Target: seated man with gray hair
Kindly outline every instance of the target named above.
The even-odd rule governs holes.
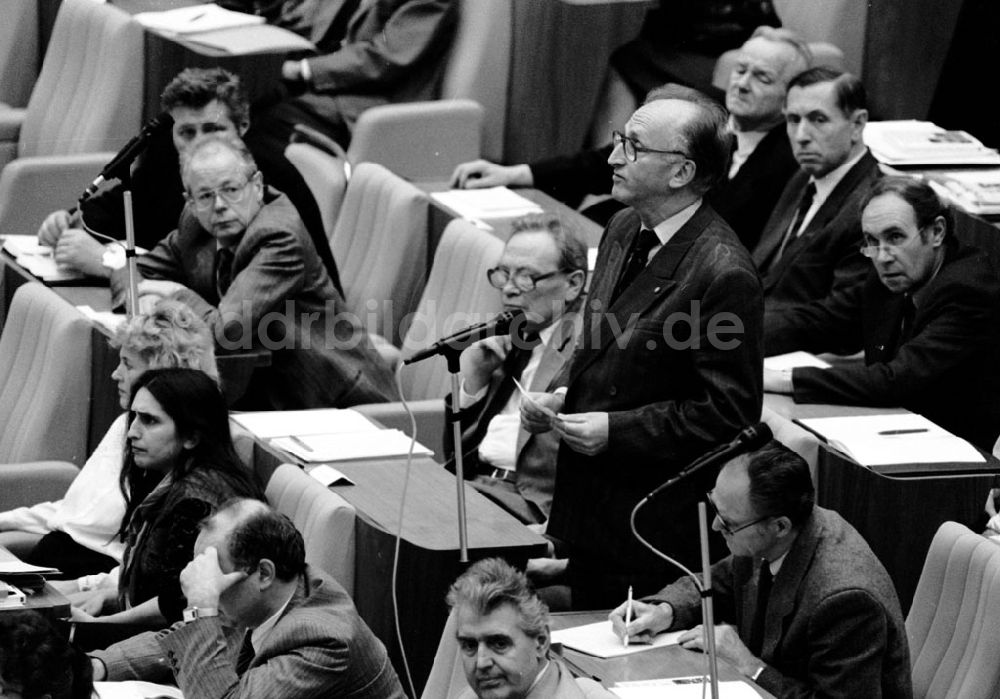
[[[138,270],[144,279],[138,286],[140,297],[151,295],[177,298],[190,306],[214,329],[216,341],[224,350],[263,348],[271,351],[270,365],[256,368],[247,394],[238,405],[244,409],[294,409],[337,407],[395,399],[396,393],[391,376],[372,346],[358,319],[344,311],[344,302],[319,258],[296,210],[285,195],[264,185],[262,176],[246,146],[235,137],[205,137],[185,152],[181,167],[187,202],[176,228],[149,253],[138,258]],[[113,285],[123,289],[126,270],[118,270],[112,277]]]
[[[459,699],[611,699],[615,696],[592,680],[574,677],[559,660],[549,657],[550,632],[547,607],[537,596],[524,575],[499,558],[480,560],[456,580],[449,590],[447,601],[457,619],[457,638],[464,670],[470,688],[461,694]]]

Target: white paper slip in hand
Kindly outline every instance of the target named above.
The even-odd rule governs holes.
[[[552,641],[582,653],[602,658],[611,658],[645,651],[657,647],[676,644],[683,631],[663,633],[656,635],[651,644],[632,644],[623,647],[622,638],[613,632],[611,621],[606,620],[552,632]]]
[[[829,368],[832,365],[810,353],[802,351],[796,351],[794,352],[766,357],[763,364],[765,369],[780,371],[803,367]]]

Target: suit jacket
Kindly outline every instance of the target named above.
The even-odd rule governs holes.
[[[593,680],[588,678],[575,678],[559,659],[553,658],[537,683],[524,699],[615,699],[615,695]],[[471,688],[468,688],[458,695],[458,699],[476,699],[476,695]]]
[[[393,399],[397,395],[391,378],[358,322],[343,312],[345,303],[331,282],[295,210],[284,195],[269,189],[265,194],[264,205],[234,247],[233,281],[221,299],[217,292],[214,267],[216,242],[188,208],[183,211],[178,226],[148,254],[138,258],[138,270],[144,278],[175,280],[188,288],[175,295],[202,316],[214,331],[218,345],[224,349],[262,347],[272,350],[271,365],[255,369],[250,388],[251,401],[276,409],[338,407]],[[117,271],[113,281],[121,286],[125,270]]]
[[[863,282],[870,265],[860,253],[861,236],[859,204],[879,174],[877,161],[867,152],[846,174],[826,199],[800,235],[789,242],[779,260],[774,258],[791,223],[809,181],[809,175],[801,170],[792,176],[764,228],[759,242],[753,250],[753,259],[761,273],[764,289],[766,309],[765,322],[769,322],[771,314],[781,308],[825,298]]]
[[[364,699],[404,699],[404,694],[383,646],[359,616],[346,590],[322,571],[308,567],[288,605],[262,643],[245,674],[236,674],[236,663],[246,629],[224,627],[220,617],[204,618],[188,624],[178,623],[168,630],[141,634],[93,654],[106,664],[109,680],[175,681],[186,696],[204,699],[245,697],[251,699],[266,697],[336,697]]]
[[[550,512],[555,479],[555,461],[558,448],[558,438],[553,432],[531,435],[522,427],[518,432],[516,451],[516,476],[515,487],[523,498],[533,504],[545,520]],[[504,405],[496,405],[495,399],[505,375],[502,364],[493,375],[487,392],[481,400],[462,411],[462,429],[463,467],[466,478],[473,478],[485,469],[479,462],[478,449],[490,422]],[[549,342],[544,348],[538,367],[527,390],[534,392],[543,392],[553,388],[552,383],[558,376],[575,349],[581,319],[578,313],[570,312],[558,319]],[[450,422],[446,426],[444,440],[447,462],[453,469],[454,450]],[[450,396],[446,401],[446,412],[450,415]],[[504,338],[505,347],[509,350],[510,338]],[[495,498],[504,499],[497,492]]]
[[[765,226],[791,177],[800,169],[792,153],[784,122],[770,129],[733,177],[725,180],[712,189],[707,196],[708,201],[721,217],[727,221],[748,250],[754,250],[762,235]]]
[[[389,102],[406,102],[433,99],[436,95],[457,22],[457,0],[363,0],[347,21],[346,34],[342,37],[335,31],[333,35],[316,37],[317,48],[325,54],[308,59],[311,76],[307,93],[292,99],[314,115],[344,121],[351,129],[362,111],[370,107]]]
[[[887,572],[858,532],[834,512],[815,506],[774,578],[768,603],[761,655],[766,667],[755,682],[780,699],[815,697],[853,699],[860,698],[909,699],[912,694],[907,638],[898,598]],[[751,558],[729,556],[712,566],[712,582],[717,620],[735,625],[741,638],[748,639],[756,612],[758,572],[762,562]],[[648,600],[669,603],[674,611],[673,629],[690,628],[701,622],[700,596],[688,577],[683,577]]]
[[[850,352],[864,349],[864,362],[841,364],[825,370],[801,368],[793,370],[795,402],[902,407],[921,414],[989,452],[1000,430],[1000,360],[1000,275],[991,260],[975,247],[963,245],[951,238],[946,245],[944,261],[936,276],[921,291],[909,338],[899,337],[905,297],[889,291],[872,269],[863,287],[849,294],[788,311],[769,327],[765,341],[768,355],[797,350],[823,352],[844,344]]]
[[[586,306],[582,335],[564,383],[568,386],[563,413],[609,412],[608,449],[595,456],[586,456],[560,445],[555,492],[547,533],[624,571],[661,570],[662,562],[647,552],[630,534],[629,513],[640,499],[705,451],[734,437],[739,430],[759,419],[762,402],[761,286],[749,256],[730,227],[704,202],[612,305],[609,301],[640,227],[638,214],[630,208],[613,217],[602,239]],[[673,490],[669,519],[657,507],[647,507],[638,523],[652,543],[692,565],[698,560],[696,494],[710,487],[714,474],[698,474],[688,487]]]
[[[706,196],[707,201],[731,227],[748,250],[753,250],[789,179],[799,169],[792,152],[783,122],[770,130],[753,151],[734,177],[717,184]],[[577,206],[587,194],[607,194],[611,192],[612,171],[607,162],[611,152],[611,145],[596,149],[583,151],[573,155],[550,158],[530,164],[534,183],[537,188],[573,206]]]

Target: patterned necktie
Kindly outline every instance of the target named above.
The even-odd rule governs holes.
[[[232,270],[234,255],[231,249],[227,248],[219,248],[216,253],[215,260],[215,276],[217,292],[220,300],[228,290],[232,282],[233,274]]]
[[[252,632],[249,628],[245,633],[244,639],[237,659],[236,668],[236,672],[240,677],[247,671],[255,656],[255,652],[252,643]]]
[[[768,562],[764,561],[760,567],[757,600],[748,646],[750,652],[759,657],[762,650],[764,633],[766,623],[767,607],[772,586],[773,578]]]
[[[653,230],[642,228],[639,233],[633,246],[631,253],[622,273],[611,299],[611,304],[630,286],[643,270],[648,262],[649,254],[654,247],[661,243]]]
[[[775,257],[775,261],[779,260],[788,244],[798,236],[805,217],[812,205],[816,194],[815,183],[811,182],[807,185],[794,216]]]

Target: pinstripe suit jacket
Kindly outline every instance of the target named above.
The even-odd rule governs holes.
[[[309,568],[281,617],[262,643],[245,674],[238,676],[235,667],[245,630],[224,627],[218,617],[177,624],[165,631],[141,634],[93,654],[105,663],[110,681],[135,679],[165,683],[175,679],[185,696],[193,699],[285,697],[299,699],[314,697],[336,697],[340,699],[406,699],[384,648],[357,613],[347,592],[334,580],[318,569]]]
[[[176,230],[166,236],[151,252],[138,258],[138,270],[144,278],[174,280],[187,288],[174,296],[192,307],[214,330],[218,344],[224,349],[247,349],[261,346],[272,350],[271,365],[255,370],[250,389],[263,405],[275,409],[334,407],[389,400],[396,396],[392,378],[375,352],[359,323],[344,314],[344,301],[334,287],[296,211],[286,196],[268,187],[262,207],[234,248],[232,284],[220,299],[215,279],[216,240],[202,228],[192,211],[184,209]],[[122,288],[123,270],[117,271],[113,281]]]
[[[569,369],[564,413],[609,412],[608,449],[594,457],[560,446],[555,493],[547,533],[623,570],[659,570],[661,564],[630,536],[629,515],[636,502],[703,452],[735,436],[738,431],[759,418],[762,401],[761,285],[747,252],[728,225],[705,203],[658,252],[636,279],[611,305],[610,299],[640,227],[638,213],[628,208],[612,218],[601,242],[585,310],[583,330]],[[690,486],[673,492],[671,517],[651,506],[639,521],[644,533],[656,544],[691,565],[697,565],[697,525],[693,514],[699,488]],[[709,485],[715,474],[709,474],[703,485]]]

